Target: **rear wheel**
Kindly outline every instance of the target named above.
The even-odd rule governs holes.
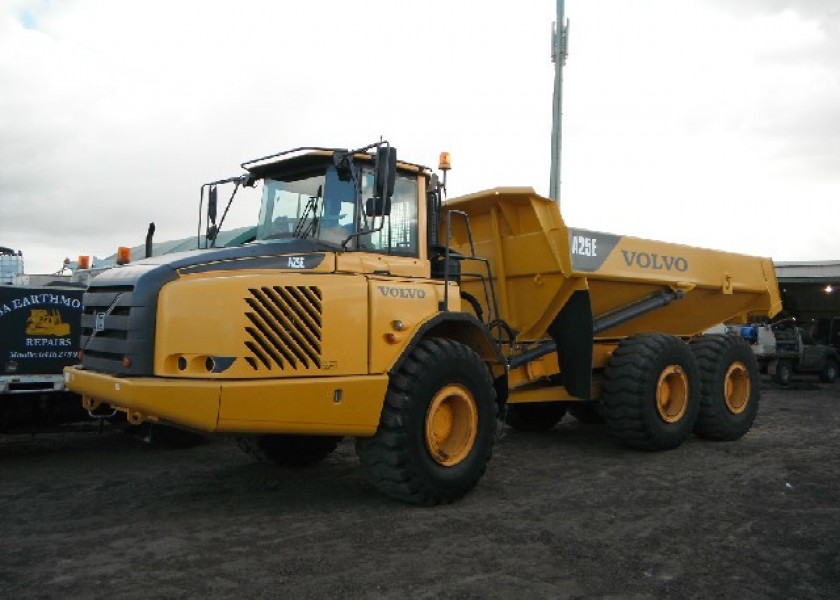
[[[695,431],[699,436],[716,440],[734,440],[740,438],[750,429],[757,414],[759,401],[759,368],[754,354],[746,341],[737,337],[725,335],[704,335],[691,341],[690,347],[698,364],[700,376],[700,410]]]
[[[820,373],[820,380],[825,383],[833,383],[837,377],[838,371],[838,366],[837,362],[833,359],[827,359],[825,364],[823,368]]]
[[[282,466],[304,466],[316,463],[322,460],[336,449],[341,438],[330,436],[305,436],[270,434],[269,435],[247,436],[242,436],[235,438],[241,449],[256,460],[264,462],[273,462]]]
[[[775,373],[773,376],[773,380],[783,386],[789,385],[792,375],[792,363],[787,359],[778,359],[776,366]]]
[[[565,404],[558,402],[544,402],[540,403],[517,403],[507,404],[503,410],[505,422],[515,429],[522,431],[545,431],[552,428],[560,422],[565,414],[566,410]]]
[[[451,502],[461,497],[474,487],[484,473],[492,452],[495,434],[496,395],[488,369],[479,356],[468,347],[456,341],[439,338],[429,338],[419,343],[391,379],[376,434],[370,438],[357,438],[356,448],[366,477],[378,489],[387,495],[413,504],[432,505]]]
[[[663,450],[677,447],[691,434],[699,409],[699,388],[696,362],[687,345],[677,337],[663,334],[645,334],[627,338],[620,343],[610,359],[604,372],[602,405],[604,418],[613,433],[626,445],[648,450]]]

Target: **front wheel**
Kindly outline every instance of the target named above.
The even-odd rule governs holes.
[[[379,490],[387,495],[413,504],[432,505],[451,502],[461,497],[474,487],[485,471],[491,455],[495,435],[496,395],[488,369],[479,356],[470,348],[456,341],[440,338],[430,338],[422,341],[413,349],[399,370],[391,376],[377,431],[372,438],[357,438],[356,447],[366,478]]]

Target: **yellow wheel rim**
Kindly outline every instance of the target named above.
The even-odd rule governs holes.
[[[724,382],[724,397],[726,405],[729,411],[734,414],[741,414],[747,407],[751,393],[751,380],[746,366],[743,362],[737,361],[731,364],[725,375]]]
[[[478,424],[478,415],[475,401],[471,393],[461,385],[453,384],[440,389],[432,400],[426,415],[426,445],[433,459],[442,466],[454,466],[466,458],[474,445]]]
[[[678,365],[668,365],[661,373],[657,382],[656,395],[656,407],[660,418],[667,423],[676,423],[685,415],[688,405],[688,379],[682,367]]]

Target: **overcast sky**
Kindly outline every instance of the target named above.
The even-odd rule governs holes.
[[[239,173],[243,160],[302,145],[356,147],[386,137],[404,159],[436,167],[438,152],[451,151],[450,196],[498,186],[525,185],[548,194],[553,66],[550,60],[550,30],[556,7],[555,0],[509,2],[436,0],[412,3],[389,0],[347,1],[0,0],[0,245],[22,250],[30,273],[56,271],[65,256],[112,254],[117,246],[142,244],[149,221],[157,224],[156,241],[190,236],[196,229],[199,187],[203,182]],[[570,51],[565,71],[561,210],[568,225],[790,260],[840,260],[840,2],[827,0],[566,0],[566,16],[571,20]],[[253,224],[259,208],[255,198],[237,203],[230,225]]]

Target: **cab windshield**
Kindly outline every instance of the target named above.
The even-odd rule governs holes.
[[[372,222],[371,217],[365,216],[357,198],[370,198],[373,193],[373,171],[366,168],[360,170],[360,176],[350,181],[341,181],[335,168],[331,166],[327,170],[282,180],[265,178],[257,236],[257,240],[300,239],[316,240],[339,246],[355,233],[370,230]],[[352,237],[348,243],[346,249],[411,256],[417,256],[418,243],[417,208],[418,199],[416,178],[397,174],[390,216],[385,217],[383,229]]]

